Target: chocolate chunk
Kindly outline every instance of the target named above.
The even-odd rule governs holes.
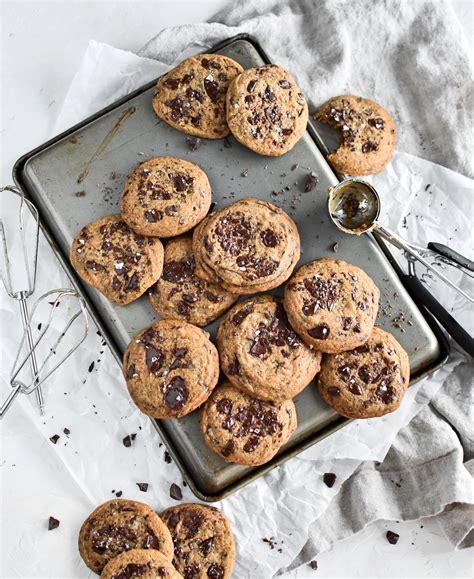
[[[170,487],[170,497],[174,499],[175,500],[182,500],[183,497],[182,492],[180,487],[174,483],[172,483]]]
[[[343,317],[342,320],[342,326],[343,330],[348,331],[352,328],[353,320],[352,318],[348,317]]]
[[[232,324],[236,326],[240,326],[243,321],[253,310],[253,305],[249,304],[236,313],[230,320]]]
[[[363,153],[367,153],[375,151],[378,149],[378,144],[375,143],[371,141],[366,141],[362,146],[361,150],[362,150]]]
[[[165,354],[161,349],[157,349],[152,346],[149,343],[146,347],[146,363],[148,370],[152,373],[156,373],[162,368],[165,358]]]
[[[313,560],[308,563],[308,564],[312,570],[316,570],[318,569],[318,565],[316,560]]]
[[[179,376],[175,376],[166,387],[164,395],[164,400],[165,404],[174,410],[180,410],[186,404],[188,397],[188,390],[183,379]]]
[[[256,436],[251,436],[244,445],[243,450],[248,453],[253,452],[257,448],[260,443],[260,439]]]
[[[204,86],[205,90],[211,101],[215,102],[218,100],[219,96],[219,92],[218,85],[213,79],[212,75],[207,75],[209,76],[204,79]]]
[[[183,575],[184,579],[198,579],[200,573],[200,569],[198,565],[191,565],[193,566],[188,566],[184,568]]]
[[[148,564],[140,564],[130,563],[122,567],[121,567],[119,571],[113,575],[112,579],[130,579],[139,577],[145,574],[151,570]]]
[[[359,368],[358,375],[361,380],[365,383],[368,384],[372,382],[373,382],[374,378],[375,377],[373,373],[367,365],[364,365]]]
[[[383,403],[388,404],[392,403],[395,397],[395,393],[394,389],[389,386],[390,382],[387,378],[382,379],[377,387],[375,394]]]
[[[69,428],[64,428],[63,431],[66,436],[69,436],[70,432],[71,432]]]
[[[117,276],[114,276],[112,280],[112,287],[115,291],[119,291],[120,290],[122,286],[122,282],[120,280]]]
[[[207,572],[207,576],[211,579],[222,579],[224,576],[224,570],[222,566],[216,563],[213,563],[208,567]]]
[[[179,206],[177,205],[170,205],[172,206],[167,206],[164,211],[167,216],[172,216],[170,217],[177,215],[179,211]]]
[[[148,533],[143,543],[143,548],[146,549],[155,549],[159,550],[160,548],[160,542],[154,533],[149,529],[148,528]]]
[[[232,403],[230,399],[226,398],[222,398],[216,402],[216,409],[219,413],[228,414],[232,411]]]
[[[174,186],[178,192],[181,192],[186,190],[191,187],[194,181],[194,178],[189,176],[184,175],[179,173],[179,174],[175,175],[173,179],[173,182]]]
[[[95,261],[91,260],[87,260],[85,264],[85,267],[88,269],[95,271],[104,271],[105,269],[105,267]]]
[[[270,347],[267,338],[265,334],[260,332],[254,339],[250,347],[249,352],[253,356],[262,359],[266,358],[270,351]]]
[[[165,102],[165,105],[171,108],[171,118],[176,121],[184,117],[183,101],[180,97],[176,97],[172,99]]]
[[[235,444],[234,440],[231,439],[221,450],[221,454],[225,457],[229,457],[235,450]]]
[[[57,443],[60,438],[61,437],[57,434],[54,435],[49,438],[52,443],[55,444]]]
[[[244,169],[243,171],[242,169],[241,176],[243,177],[247,177],[249,172],[249,170],[248,169]]]
[[[50,515],[48,522],[48,531],[53,530],[59,527],[60,523],[61,522],[57,519],[51,516]]]
[[[165,263],[161,277],[166,281],[173,283],[180,283],[191,277],[194,273],[195,265],[194,257],[192,256],[179,261],[170,261]]]
[[[194,74],[192,73],[188,73],[184,75],[181,80],[181,83],[185,84],[189,84],[190,81],[194,78]]]
[[[332,396],[339,396],[341,392],[339,388],[331,386],[332,387],[328,387],[328,393]]]
[[[128,448],[131,447],[132,443],[135,439],[136,437],[136,433],[131,433],[133,434],[127,435],[125,436],[122,441],[124,446]]]
[[[254,96],[249,94],[244,97],[244,100],[247,105],[251,105],[254,101]]]
[[[312,191],[316,186],[318,182],[318,177],[315,172],[310,172],[307,177],[304,189],[305,194],[306,193]]]
[[[144,211],[144,216],[146,221],[150,223],[155,223],[163,219],[163,212],[159,210],[155,209],[148,209]]]
[[[203,95],[201,91],[192,89],[188,87],[185,93],[188,98],[192,100],[196,100],[201,103],[203,102]]]
[[[147,483],[136,483],[140,491],[144,492],[148,492],[147,491],[149,484]]]
[[[252,80],[248,83],[247,87],[247,91],[250,93],[254,91],[257,80]]]
[[[335,473],[324,473],[323,478],[323,482],[330,488],[332,488],[335,483],[336,479],[337,478]]]
[[[196,127],[198,128],[201,127],[202,123],[202,117],[201,115],[197,115],[192,117],[191,118],[191,124]],[[194,150],[196,149],[191,149]]]
[[[339,245],[338,242],[335,242],[332,246],[331,248],[334,253],[337,253],[339,249]]]
[[[188,146],[189,149],[194,152],[195,151],[199,149],[202,144],[202,139],[197,137],[186,137],[186,142]],[[193,122],[193,119],[191,122],[196,126]],[[194,119],[196,118],[195,116]]]
[[[291,85],[289,81],[285,79],[278,81],[278,85],[282,88],[285,89],[289,89]]]
[[[396,533],[390,530],[388,530],[386,534],[387,541],[391,544],[394,545],[398,543],[399,538],[399,534]]]
[[[383,119],[381,118],[369,118],[368,121],[367,121],[370,126],[374,127],[379,130],[384,128],[384,126],[385,124]]]
[[[283,128],[281,131],[282,135],[287,136],[293,133],[293,129],[289,128]]]
[[[276,98],[272,88],[268,85],[267,85],[265,89],[260,95],[263,101],[267,102],[271,102],[275,100]]]
[[[326,340],[329,336],[330,332],[330,327],[326,324],[321,324],[311,328],[308,332],[308,334],[312,337],[316,339],[322,340]]]
[[[90,374],[93,371],[95,364],[94,360],[89,366],[88,371]]]
[[[170,89],[175,90],[179,87],[179,81],[178,79],[170,78],[168,79],[167,79],[163,82],[163,86]]]
[[[224,72],[223,74],[222,72],[218,74],[218,78],[221,82],[225,82],[228,81],[228,77]]]
[[[220,298],[211,292],[207,291],[204,292],[204,297],[209,301],[212,303],[218,303],[220,300],[221,302]]]
[[[214,537],[209,537],[199,543],[199,549],[201,553],[204,557],[207,557],[212,550],[214,546]]]
[[[236,354],[235,353],[233,362],[228,366],[227,370],[227,374],[230,375],[239,375],[240,373],[240,362]]]
[[[164,457],[165,463],[170,464],[172,461],[172,459],[168,451],[166,449],[164,452]]]
[[[363,394],[363,390],[361,386],[356,382],[352,379],[351,379],[349,384],[348,389],[351,393],[358,396]]]
[[[277,236],[273,230],[268,228],[267,228],[260,233],[260,237],[263,243],[266,247],[274,247],[278,245],[279,244],[279,240]]]
[[[123,492],[121,491],[117,491],[116,493],[115,491],[115,495],[118,499],[119,498],[122,496]]]

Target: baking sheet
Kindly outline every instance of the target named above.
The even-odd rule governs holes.
[[[169,154],[198,163],[208,174],[218,208],[247,195],[266,199],[283,207],[297,222],[301,235],[303,251],[301,263],[323,256],[339,257],[360,266],[372,276],[381,289],[381,314],[378,325],[392,332],[408,351],[413,375],[419,376],[438,361],[443,352],[433,332],[404,289],[376,242],[368,236],[357,239],[343,235],[329,221],[326,208],[327,188],[337,181],[309,131],[290,153],[280,158],[259,157],[230,138],[231,147],[226,147],[223,141],[205,141],[195,153],[189,149],[185,136],[156,118],[150,106],[154,83],[87,122],[33,154],[27,155],[17,164],[15,176],[20,185],[30,193],[61,252],[67,256],[72,238],[83,225],[104,215],[115,212],[125,176],[139,163],[154,155]],[[220,497],[271,468],[280,460],[309,445],[347,422],[324,404],[311,386],[296,398],[299,427],[290,441],[277,458],[268,465],[254,469],[226,463],[207,449],[202,440],[195,413],[178,421],[161,421],[158,427],[170,445],[175,458],[196,494],[205,499]],[[116,355],[120,357],[131,336],[157,318],[145,297],[126,307],[114,306],[93,289],[78,282],[92,304],[98,322],[103,328]],[[245,67],[260,65],[264,62],[256,47],[246,40],[235,40],[218,51],[237,60]],[[317,188],[308,194],[303,192],[309,171],[315,171],[320,179]],[[337,254],[332,250],[336,242],[338,249]],[[209,329],[215,331],[215,323]]]

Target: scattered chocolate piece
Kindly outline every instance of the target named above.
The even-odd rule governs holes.
[[[132,443],[135,439],[136,437],[136,433],[133,433],[133,434],[125,436],[122,441],[124,446],[128,448],[131,447]]]
[[[318,568],[318,566],[317,561],[313,560],[308,563],[312,570],[317,570]]]
[[[74,193],[75,197],[83,197],[87,194],[86,193],[83,189],[82,191],[78,191]]]
[[[173,482],[170,487],[170,497],[176,500],[180,500],[183,498],[181,488]]]
[[[397,544],[397,543],[399,539],[399,534],[389,530],[386,534],[386,537],[389,543],[393,545]]]
[[[339,245],[338,242],[335,242],[332,246],[331,248],[334,253],[337,253],[339,249]]]
[[[186,137],[186,142],[188,146],[189,149],[193,152],[197,150],[201,147],[202,143],[202,139],[197,137]]]
[[[297,168],[298,170],[299,164],[297,163],[295,164],[291,167],[291,171],[295,171]]]
[[[116,493],[115,491],[115,495],[118,499],[119,498],[122,496],[123,492],[121,491],[117,491]]]
[[[318,178],[316,174],[317,173],[311,172],[307,177],[306,183],[304,188],[304,192],[306,193],[312,191],[316,186],[318,182]]]
[[[61,522],[57,519],[51,516],[50,515],[48,522],[48,531],[53,530],[59,527],[60,523]]]
[[[61,437],[57,434],[54,435],[50,437],[50,441],[54,444],[56,444],[60,438]]]
[[[273,537],[267,538],[263,538],[262,541],[268,544],[271,549],[273,550],[277,544],[275,537],[271,536]]]
[[[66,436],[68,436],[70,433],[70,429],[66,428],[65,427],[63,431]]]
[[[248,168],[244,169],[241,173],[242,178],[243,177],[247,177],[249,172]]]
[[[330,488],[332,488],[335,483],[336,479],[337,478],[335,473],[324,473],[323,478],[323,482]]]
[[[149,484],[147,483],[136,483],[140,491],[144,492],[148,492],[147,491]]]
[[[166,449],[164,452],[164,459],[167,464],[170,464],[172,461],[172,459],[168,451]]]
[[[93,361],[90,365],[88,369],[89,374],[90,373],[92,372],[94,368],[95,362]]]
[[[224,147],[226,148],[230,148],[232,146],[229,137],[225,137],[224,140]]]

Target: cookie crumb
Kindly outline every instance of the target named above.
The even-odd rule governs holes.
[[[60,521],[57,519],[51,516],[50,515],[48,522],[48,531],[53,530],[59,527],[60,525]]]
[[[184,497],[182,495],[182,491],[180,487],[174,483],[172,483],[170,487],[170,497],[176,500],[180,500]]]

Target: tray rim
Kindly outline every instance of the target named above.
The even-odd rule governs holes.
[[[216,493],[207,493],[202,491],[182,460],[170,437],[158,420],[150,419],[157,430],[190,489],[197,498],[205,502],[215,502],[221,500],[274,469],[281,464],[334,433],[353,421],[341,416],[336,421],[316,433],[308,436],[295,447],[286,450],[267,463],[255,468],[242,478],[228,485]],[[23,155],[15,163],[12,170],[13,181],[27,197],[31,198],[28,186],[23,178],[23,170],[30,159],[45,150],[148,90],[156,84],[158,77],[105,107]],[[376,236],[373,237],[382,251],[432,331],[438,343],[440,352],[438,356],[430,365],[410,378],[410,386],[426,376],[430,375],[447,362],[450,351],[449,343],[441,328],[429,311],[419,303],[415,295],[406,287],[402,277],[403,271],[383,240]],[[66,274],[74,287],[86,301],[88,312],[96,324],[117,362],[122,367],[122,356],[116,343],[103,322],[97,309],[82,290],[82,282],[72,267],[67,256],[63,252],[42,216],[42,209],[38,208],[40,216],[40,227],[54,253],[59,260]],[[248,33],[239,33],[220,42],[203,52],[214,53],[237,41],[244,40],[251,44],[267,64],[272,62],[258,40]],[[328,151],[311,118],[308,123],[307,130],[337,179],[342,180],[344,176],[334,171],[326,159]]]

